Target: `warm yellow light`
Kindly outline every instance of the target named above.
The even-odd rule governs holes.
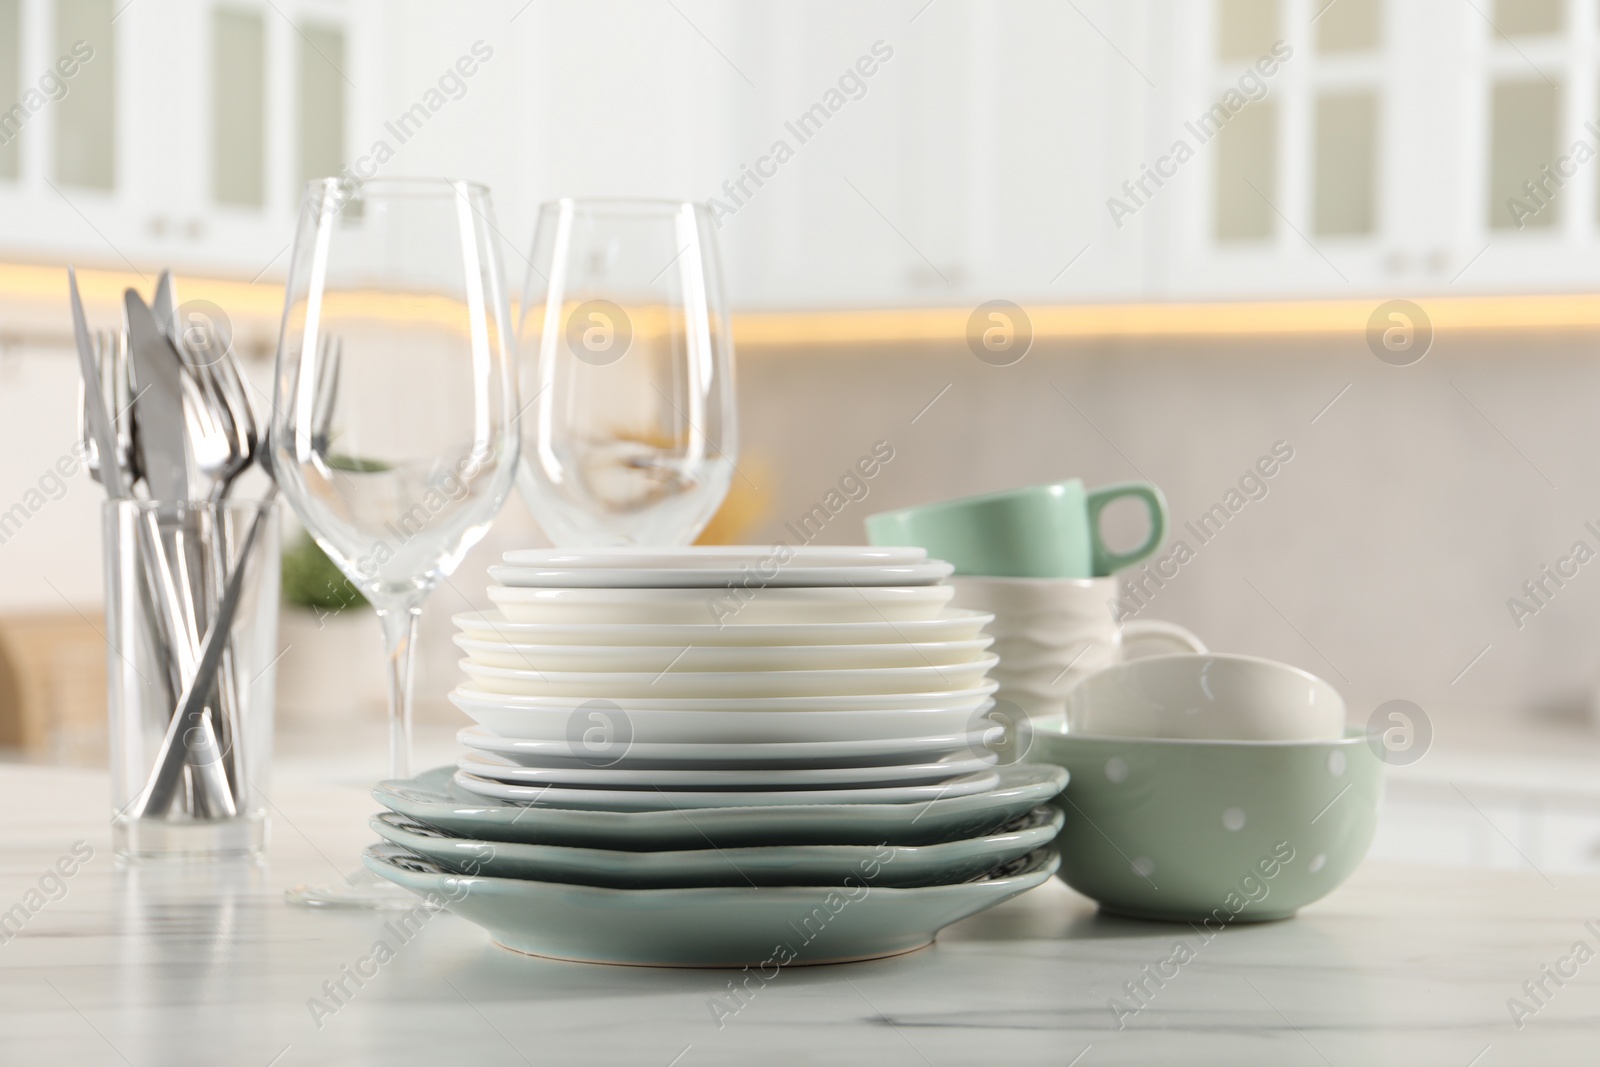
[[[1027,306],[1036,341],[1117,337],[1361,335],[1381,298],[1360,299]],[[972,308],[945,308],[743,312],[733,315],[735,341],[742,351],[800,346],[844,350],[856,345],[931,342],[963,343]],[[1415,297],[1436,330],[1555,330],[1600,328],[1600,294]],[[223,308],[237,323],[250,322],[276,330],[284,306],[282,285],[184,276],[179,279],[183,300],[207,300]],[[345,309],[371,318],[404,323],[459,325],[460,309],[447,299],[421,300],[408,296],[375,292],[343,295]],[[64,269],[39,265],[0,264],[0,300],[24,301],[43,310],[57,304],[64,325],[68,314]],[[85,270],[78,274],[85,302],[103,312],[120,307],[123,289],[131,286],[149,295],[154,279],[129,272]],[[636,335],[646,336],[670,327],[670,316],[647,309],[637,309]]]
[[[1350,300],[1026,306],[1036,341],[1105,337],[1222,336],[1364,334],[1369,317],[1383,300]],[[735,339],[741,347],[798,345],[825,346],[869,343],[964,342],[971,308],[799,312],[750,312],[734,316]],[[1600,328],[1600,294],[1514,296],[1417,298],[1436,331]]]
[[[232,317],[240,319],[269,319],[275,323],[281,316],[283,308],[283,290],[281,285],[193,277],[180,277],[180,298],[186,301],[206,300],[222,308]],[[0,263],[0,299],[59,305],[64,326],[69,320],[68,284],[65,268]],[[81,269],[77,273],[80,291],[86,306],[104,312],[110,308],[121,309],[124,289],[135,288],[148,299],[153,293],[155,273],[145,277],[135,273]]]

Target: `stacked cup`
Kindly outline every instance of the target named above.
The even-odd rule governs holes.
[[[494,610],[457,616],[466,682],[451,697],[477,724],[459,735],[466,750],[457,767],[381,785],[375,795],[389,810],[372,823],[388,843],[368,852],[372,870],[422,893],[438,892],[509,947],[542,955],[625,963],[758,965],[781,942],[806,963],[892,954],[928,943],[940,927],[1047,880],[1057,861],[1048,846],[1063,820],[1047,803],[1067,780],[1061,769],[999,763],[986,613],[949,607],[951,566],[916,548],[794,547],[769,548],[595,549],[514,551],[492,570]]]
[[[1206,940],[1231,924],[1284,918],[1334,889],[1357,867],[1372,840],[1382,791],[1382,762],[1362,732],[1344,729],[1345,703],[1329,683],[1291,666],[1251,657],[1209,654],[1194,635],[1170,623],[1138,621],[1119,626],[1113,573],[1154,553],[1165,529],[1165,505],[1156,487],[1138,482],[1087,491],[1076,480],[870,516],[868,531],[875,545],[922,545],[956,565],[957,604],[995,614],[998,696],[1013,703],[1029,727],[1015,734],[1032,759],[1069,770],[1071,782],[1058,802],[1067,818],[1059,843],[1062,880],[1109,911],[1128,916],[1204,924]],[[1112,553],[1101,544],[1098,518],[1105,504],[1124,495],[1142,499],[1150,516],[1147,541],[1130,553]],[[1120,663],[1126,639],[1168,641],[1182,651]]]
[[[1206,651],[1197,636],[1176,624],[1143,620],[1123,623],[1116,608],[1116,571],[1147,558],[1160,547],[1168,519],[1164,499],[1155,486],[1137,481],[1087,490],[1080,480],[1074,480],[943,502],[870,516],[866,523],[870,541],[879,546],[918,546],[954,564],[955,605],[994,614],[997,697],[1015,715],[1031,720],[1060,715],[1068,691],[1083,678],[1122,659],[1127,647],[1137,642],[1190,652]],[[1105,506],[1122,497],[1142,501],[1149,515],[1146,541],[1129,552],[1117,553],[1104,546],[1099,519]]]

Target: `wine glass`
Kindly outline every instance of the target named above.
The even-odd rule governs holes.
[[[389,665],[390,774],[397,779],[409,775],[413,644],[422,603],[437,582],[450,574],[487,529],[510,492],[518,451],[509,312],[496,251],[489,191],[477,184],[443,179],[382,179],[357,184],[324,178],[308,184],[294,244],[277,360],[270,448],[272,470],[281,490],[313,538],[374,606],[382,626]],[[363,870],[340,885],[295,888],[289,895],[302,903],[383,906],[411,895]]]
[[[714,514],[728,489],[737,450],[732,334],[722,293],[712,217],[704,205],[669,201],[563,199],[540,207],[518,337],[525,359],[522,386],[531,422],[518,479],[519,489],[542,528],[557,546],[689,544]]]

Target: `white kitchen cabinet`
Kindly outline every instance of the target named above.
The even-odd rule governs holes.
[[[311,62],[344,67],[331,80],[342,89],[316,105],[328,121],[348,127],[355,94],[343,83],[361,76],[361,54],[351,43],[362,32],[349,5],[301,0],[170,0],[157,4],[107,0],[19,0],[20,38],[1,47],[15,46],[19,100],[81,39],[94,52],[65,83],[63,99],[47,101],[20,129],[16,177],[0,175],[0,214],[5,218],[4,255],[10,259],[65,260],[122,269],[164,264],[186,271],[250,278],[281,271],[301,187],[300,88],[318,79],[306,76],[307,39],[344,41],[343,56],[308,56]],[[219,188],[215,106],[259,99],[255,146],[234,141],[231,188]],[[84,123],[107,134],[88,147],[106,157],[109,167],[84,166],[63,158],[63,142],[81,140]],[[216,55],[220,14],[237,58],[241,34],[261,39],[256,62],[231,62]],[[253,155],[242,167],[259,170],[253,193],[246,180],[242,198],[238,154]]]
[[[1233,118],[1234,125],[1252,109],[1271,109],[1272,173],[1258,203],[1269,224],[1256,239],[1227,239],[1217,234],[1218,182],[1225,177],[1215,142],[1206,144],[1159,198],[1167,202],[1152,212],[1150,268],[1170,265],[1170,277],[1145,276],[1144,295],[1180,298],[1398,295],[1583,289],[1600,283],[1600,217],[1596,210],[1596,162],[1566,158],[1579,141],[1592,161],[1600,150],[1595,62],[1600,56],[1600,6],[1593,0],[1551,5],[1465,4],[1436,0],[1221,0],[1214,4],[1159,4],[1173,17],[1151,47],[1167,50],[1173,76],[1157,94],[1168,117],[1155,120],[1149,152],[1162,147],[1161,129],[1197,141],[1184,124],[1222,99],[1249,65],[1244,57],[1220,58],[1219,21],[1230,3],[1278,20],[1269,37],[1283,40],[1294,52],[1270,81],[1266,96]],[[1361,232],[1324,232],[1318,224],[1318,183],[1331,175],[1318,167],[1318,133],[1330,116],[1324,103],[1360,96],[1372,102],[1372,199],[1370,225]],[[1365,11],[1377,30],[1371,42],[1330,50],[1319,39],[1329,22]],[[1544,182],[1549,194],[1542,202],[1518,188],[1526,181]],[[1534,209],[1532,217],[1507,209],[1513,194]],[[1358,140],[1347,138],[1340,147],[1346,157],[1367,151]],[[1541,177],[1546,164],[1564,173],[1558,182]],[[1533,9],[1550,14],[1541,21],[1525,17]]]
[[[998,297],[1024,303],[1327,297],[1579,289],[1600,283],[1600,161],[1563,161],[1579,140],[1598,152],[1600,0],[1544,5],[1556,19],[1529,23],[1522,4],[1444,0],[1117,0],[907,3],[567,0],[459,5],[323,0],[166,0],[0,0],[0,94],[23,91],[55,61],[61,18],[118,17],[95,73],[114,68],[113,185],[106,190],[58,180],[56,129],[64,105],[48,104],[25,125],[15,161],[0,147],[0,257],[152,265],[249,278],[281,272],[311,143],[326,174],[358,159],[406,112],[479,42],[494,56],[382,173],[444,174],[485,180],[494,188],[509,269],[520,275],[538,202],[561,196],[612,195],[717,200],[738,210],[721,220],[729,289],[736,307],[967,306]],[[1565,174],[1524,227],[1509,226],[1502,195],[1549,164]],[[858,88],[840,81],[874,49],[891,53]],[[803,139],[789,129],[798,117],[829,100],[826,124]],[[1229,120],[1215,138],[1196,125],[1219,103]],[[1244,77],[1260,81],[1260,99],[1234,107]],[[243,115],[217,141],[216,108]],[[761,162],[781,140],[794,152],[780,166]],[[1271,75],[1249,74],[1260,57],[1273,57]],[[261,36],[260,61],[249,58],[250,33]],[[230,55],[218,59],[219,16]]]

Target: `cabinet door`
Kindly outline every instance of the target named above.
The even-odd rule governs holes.
[[[15,132],[0,148],[0,210],[8,215],[7,254],[20,258],[63,259],[149,273],[150,266],[247,278],[281,274],[305,176],[338,173],[343,166],[354,53],[349,13],[343,5],[291,0],[185,0],[116,6],[116,0],[0,0],[0,98],[18,100],[9,127],[0,112],[0,136]]]
[[[1129,201],[1134,213],[1149,210],[1158,232],[1154,254],[1171,262],[1170,289],[1150,295],[1184,297],[1355,295],[1388,281],[1395,242],[1427,246],[1437,238],[1414,232],[1419,216],[1396,212],[1392,177],[1414,157],[1394,131],[1412,129],[1399,106],[1407,100],[1394,91],[1399,6],[1379,0],[1356,0],[1324,9],[1287,0],[1221,0],[1179,8],[1169,45],[1178,74],[1157,110],[1165,129],[1151,132],[1148,167],[1165,176],[1166,185],[1139,182]],[[1406,52],[1406,63],[1423,82],[1450,66],[1446,33],[1429,46]]]

